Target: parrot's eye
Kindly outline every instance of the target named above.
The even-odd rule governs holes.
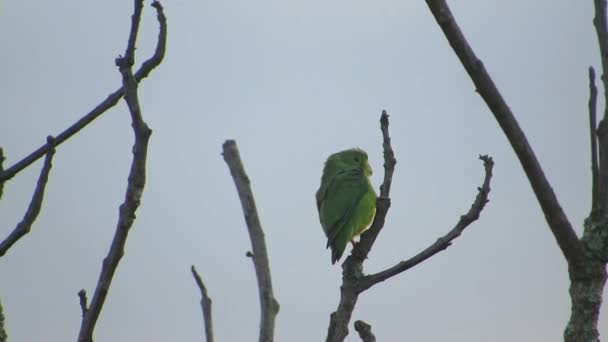
[[[359,161],[361,160],[357,157],[354,157],[354,161],[357,163],[361,162]]]

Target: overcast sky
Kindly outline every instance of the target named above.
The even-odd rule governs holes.
[[[355,146],[367,150],[374,171],[373,182],[378,187],[382,177],[381,137],[378,119],[383,108],[391,114],[391,133],[398,162],[394,177],[391,211],[364,269],[373,273],[412,256],[447,232],[469,207],[484,176],[479,154],[491,154],[496,162],[490,201],[481,215],[450,248],[413,269],[367,291],[361,297],[352,318],[370,322],[379,341],[560,341],[570,310],[566,264],[548,228],[519,163],[487,107],[483,103],[423,1],[316,0],[298,1],[264,0],[164,1],[169,28],[166,61],[139,87],[144,118],[154,131],[150,142],[146,190],[125,250],[95,332],[96,341],[200,341],[204,338],[198,291],[188,269],[196,264],[213,299],[216,341],[250,341],[258,339],[259,306],[253,265],[244,253],[251,248],[235,188],[220,152],[224,139],[236,139],[252,183],[267,242],[276,297],[282,306],[277,319],[277,341],[324,341],[330,315],[338,304],[341,268],[331,263],[313,198],[319,185],[323,162],[330,153]],[[32,231],[0,259],[0,293],[11,341],[76,341],[81,315],[76,293],[84,287],[91,296],[117,222],[118,208],[124,195],[133,139],[128,111],[122,102],[57,150],[41,214]],[[592,21],[592,1],[485,1],[450,1],[458,22],[519,120],[567,214],[579,233],[590,208],[590,173],[587,110],[587,67],[600,64]],[[5,150],[7,168],[81,117],[121,84],[113,59],[124,52],[132,10],[131,1],[4,1],[0,8],[0,144]],[[41,165],[39,161],[7,183],[0,206],[0,236],[5,237],[21,218],[27,206]],[[146,5],[138,47],[139,62],[148,57],[156,43],[157,25],[153,9]],[[608,337],[608,308],[602,306],[601,336]],[[352,332],[347,341],[360,341]]]

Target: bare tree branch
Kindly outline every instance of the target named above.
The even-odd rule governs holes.
[[[275,319],[279,309],[279,303],[274,297],[266,245],[264,235],[259,218],[249,180],[241,161],[235,140],[227,140],[223,145],[223,157],[229,168],[238,192],[252,245],[253,254],[252,258],[254,263],[258,286],[261,309],[261,316],[259,342],[271,342],[274,338],[274,333]]]
[[[595,84],[595,71],[593,67],[589,67],[589,86],[590,92],[588,106],[590,130],[591,167],[592,173],[592,205],[591,216],[597,215],[598,209],[598,179],[599,175],[598,160],[597,135],[596,110],[597,106],[597,88]]]
[[[485,176],[482,186],[478,188],[478,193],[471,207],[467,213],[461,216],[459,220],[452,230],[421,252],[408,260],[400,262],[394,266],[381,272],[375,274],[364,276],[359,282],[356,291],[360,293],[378,283],[388,279],[415,266],[450,246],[453,240],[460,236],[464,229],[479,218],[481,212],[488,201],[488,197],[490,190],[490,184],[494,162],[490,156],[480,156],[479,158],[484,162]]]
[[[71,126],[56,136],[55,141],[55,146],[58,146],[82,129],[116,104],[124,95],[125,87],[121,87],[112,93],[103,101]],[[167,27],[166,20],[162,6],[159,1],[155,1],[151,4],[156,10],[160,26],[157,45],[153,56],[143,63],[134,76],[137,83],[149,75],[149,73],[161,63],[164,57],[166,48]],[[46,144],[40,147],[27,156],[4,171],[0,173],[0,196],[2,183],[11,178],[48,152],[48,145]]]
[[[577,264],[581,262],[582,257],[582,247],[575,232],[560,205],[555,194],[544,173],[536,157],[516,119],[481,62],[477,57],[459,28],[445,0],[425,0],[428,6],[445,35],[448,41],[472,80],[476,87],[477,91],[487,104],[509,141],[523,168],[545,216],[547,222],[562,252],[570,264]]]
[[[326,342],[342,342],[348,334],[348,326],[359,295],[356,289],[359,280],[363,275],[363,269],[362,265],[373,245],[381,229],[383,228],[388,210],[390,207],[390,189],[396,161],[390,141],[389,129],[389,116],[386,111],[383,111],[380,120],[381,131],[383,135],[384,165],[384,171],[385,171],[383,183],[380,188],[381,192],[376,204],[376,214],[370,229],[363,233],[360,240],[342,265],[343,271],[343,282],[340,288],[340,300],[337,310],[330,315],[330,322]]]
[[[371,326],[365,322],[361,320],[359,320],[354,323],[354,327],[355,329],[358,333],[363,342],[376,342],[376,338],[374,334],[373,334],[371,330]]]
[[[135,219],[135,213],[140,204],[146,180],[146,163],[149,138],[152,132],[143,120],[139,103],[137,87],[137,81],[132,73],[133,57],[137,32],[143,6],[143,0],[134,0],[134,11],[128,46],[124,57],[117,58],[116,63],[121,73],[123,81],[124,97],[130,112],[134,134],[133,157],[124,201],[120,208],[116,231],[108,253],[103,262],[98,282],[89,307],[83,319],[78,339],[79,342],[91,342],[94,328],[101,311],[116,269],[120,260],[124,254],[124,249],[128,233]],[[157,3],[156,8],[160,18],[162,14],[162,7]]]
[[[213,328],[212,313],[212,300],[208,295],[207,290],[200,276],[193,265],[191,267],[191,271],[197,285],[201,293],[201,299],[200,304],[202,309],[205,328],[205,334],[207,342],[213,342],[214,340]]]
[[[52,167],[52,160],[55,152],[54,143],[54,138],[50,136],[47,139],[47,153],[31,200],[23,218],[5,240],[0,243],[0,257],[4,255],[18,240],[29,232],[41,209],[43,199],[46,186],[48,179],[49,173]]]

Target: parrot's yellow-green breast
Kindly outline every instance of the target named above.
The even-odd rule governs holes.
[[[368,162],[368,157],[365,151],[358,149],[349,149],[330,155],[325,163],[321,180],[321,185],[316,194],[316,200],[321,224],[328,240],[327,245],[332,251],[332,263],[338,261],[343,254],[347,244],[364,231],[371,225],[376,212],[376,195],[369,178],[372,174],[372,170]]]

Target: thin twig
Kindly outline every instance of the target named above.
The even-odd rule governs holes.
[[[48,179],[49,173],[52,167],[52,160],[55,152],[54,143],[54,138],[50,136],[47,139],[48,148],[40,174],[31,200],[23,218],[5,240],[0,243],[0,256],[3,256],[18,240],[29,232],[41,209],[45,190]]]
[[[79,303],[81,308],[82,314],[82,318],[84,319],[88,310],[88,300],[87,296],[86,291],[85,289],[81,289],[77,294],[79,298]]]
[[[597,128],[597,113],[596,115],[597,107],[597,88],[595,84],[595,71],[593,67],[589,67],[589,91],[590,91],[588,104],[589,120],[590,145],[591,149],[591,159],[592,181],[592,207],[591,216],[596,216],[598,209],[598,183],[599,171],[598,167]]]
[[[261,309],[261,316],[259,342],[271,342],[274,338],[274,333],[275,319],[279,309],[279,305],[273,294],[271,276],[267,251],[264,235],[259,219],[249,179],[245,171],[241,161],[235,140],[227,140],[223,145],[223,157],[229,168],[233,179],[235,183],[241,203],[247,226],[252,246],[253,253],[252,258],[254,263],[258,286]]]
[[[380,120],[380,126],[383,138],[384,174],[383,184],[380,187],[380,195],[376,203],[377,208],[375,217],[371,227],[361,237],[360,241],[353,250],[352,255],[359,262],[363,262],[367,257],[377,237],[384,225],[385,219],[391,204],[389,195],[394,171],[397,162],[391,144],[391,140],[389,132],[389,115],[383,109]]]
[[[358,333],[363,342],[376,342],[376,338],[374,334],[372,333],[371,329],[371,325],[370,325],[365,322],[361,320],[357,320],[354,324],[354,328]]]
[[[205,329],[206,342],[213,342],[214,340],[213,328],[212,311],[212,300],[208,295],[207,290],[200,276],[193,265],[191,267],[191,272],[199,289],[201,293],[201,297],[200,304],[202,309]]]
[[[477,57],[464,36],[454,18],[445,0],[425,0],[428,6],[451,46],[474,83],[478,92],[490,109],[509,141],[521,164],[542,209],[548,224],[562,252],[570,264],[580,264],[583,257],[582,246],[566,215],[560,206],[559,202],[522,130],[509,107],[498,90],[482,63]]]
[[[140,66],[139,70],[134,74],[134,78],[138,83],[149,75],[151,71],[161,63],[164,57],[166,49],[167,27],[166,18],[162,6],[159,1],[155,1],[151,4],[157,11],[158,21],[160,25],[158,39],[154,54]],[[116,104],[124,95],[124,87],[121,87],[112,93],[103,101],[71,126],[56,136],[55,141],[55,146],[58,146],[82,129]],[[10,167],[0,174],[0,190],[4,181],[10,179],[44,155],[48,152],[48,145],[46,144],[40,147],[21,160]]]
[[[146,180],[146,164],[148,144],[151,131],[143,120],[139,103],[136,80],[132,73],[132,67],[133,61],[123,58],[117,58],[116,63],[121,73],[123,81],[124,98],[128,106],[132,121],[132,126],[134,133],[133,157],[124,201],[119,210],[119,216],[115,234],[108,253],[103,262],[99,278],[89,307],[83,319],[78,339],[79,342],[91,342],[94,328],[108,293],[114,274],[123,255],[128,233],[135,219],[135,213],[140,204]],[[140,17],[143,5],[143,0],[135,0],[134,17]],[[137,35],[133,32],[138,30],[139,19],[133,19],[129,38]],[[134,55],[135,42],[129,41],[125,56]],[[155,7],[159,11],[160,7]]]
[[[479,218],[481,212],[488,201],[488,197],[490,190],[490,184],[494,162],[490,156],[479,156],[484,163],[485,175],[483,185],[478,188],[478,193],[470,209],[466,214],[462,215],[456,225],[445,235],[424,250],[408,260],[400,262],[394,266],[381,272],[375,274],[364,276],[359,282],[356,290],[360,292],[364,291],[374,285],[386,280],[411,268],[426,260],[436,254],[448,248],[451,244],[453,240],[460,236],[464,229]]]

